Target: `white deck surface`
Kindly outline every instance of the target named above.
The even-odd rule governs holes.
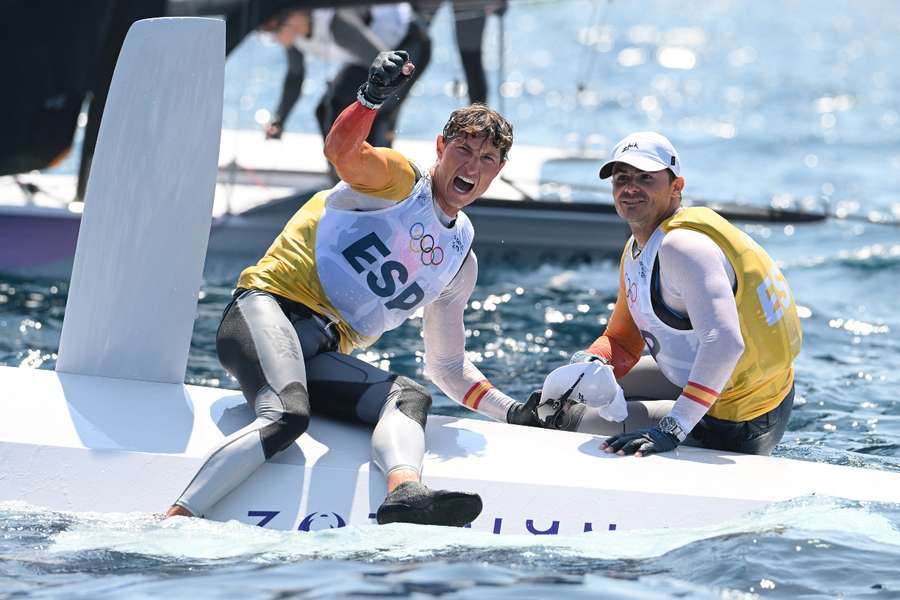
[[[816,463],[685,448],[667,454],[642,458],[609,456],[598,449],[600,439],[590,435],[525,428],[480,420],[431,417],[428,424],[425,481],[433,486],[474,491],[482,494],[486,508],[472,528],[494,533],[522,533],[552,530],[560,534],[583,533],[587,523],[592,531],[697,526],[720,523],[771,503],[815,494],[863,501],[900,502],[900,474]],[[6,391],[0,402],[0,502],[17,500],[64,511],[161,512],[180,493],[209,449],[220,439],[253,419],[239,392],[204,387],[160,384],[0,367],[0,387]],[[218,504],[210,517],[259,523],[261,510],[278,514],[265,526],[296,530],[310,514],[324,514],[322,526],[333,525],[337,514],[344,523],[367,524],[386,491],[382,475],[370,463],[369,430],[314,417],[309,432]]]

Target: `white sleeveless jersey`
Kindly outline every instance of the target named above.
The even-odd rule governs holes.
[[[419,308],[434,301],[459,270],[470,248],[474,231],[467,216],[460,211],[452,228],[444,226],[436,214],[431,191],[431,178],[422,176],[408,198],[388,208],[369,211],[352,211],[326,206],[317,225],[315,249],[317,273],[326,295],[340,315],[356,332],[367,337],[376,337],[398,326]],[[330,200],[337,200],[342,195],[360,195],[342,181],[330,193]]]
[[[666,231],[661,228],[657,228],[641,251],[637,258],[632,258],[633,237],[629,241],[623,259],[623,276],[631,316],[643,336],[648,349],[664,375],[674,384],[682,387],[686,385],[699,348],[699,340],[694,330],[678,330],[662,322],[656,315],[652,305],[651,292],[653,267]]]

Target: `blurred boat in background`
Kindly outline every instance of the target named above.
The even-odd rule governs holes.
[[[615,213],[609,189],[555,181],[544,174],[559,171],[559,165],[579,163],[591,170],[601,163],[601,157],[570,155],[554,148],[517,145],[501,176],[490,187],[484,197],[466,209],[477,231],[475,248],[481,257],[517,263],[530,261],[583,262],[617,256],[628,236],[627,226]],[[222,131],[218,177],[206,269],[220,273],[228,264],[258,259],[294,212],[316,191],[332,186],[318,134],[286,133],[278,142],[266,141],[258,130]],[[74,201],[77,176],[34,173],[0,177],[0,239],[4,240],[0,260],[0,272],[16,275],[69,278],[83,203]],[[824,221],[825,213],[736,203],[693,202],[711,206],[732,221],[791,224]],[[434,142],[399,140],[395,147],[427,169],[435,158]]]

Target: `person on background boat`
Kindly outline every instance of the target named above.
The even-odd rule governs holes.
[[[488,16],[493,14],[503,17],[508,7],[508,0],[456,0],[451,2],[454,18],[454,31],[461,65],[466,81],[466,89],[470,103],[487,103],[488,92],[486,75],[482,57],[483,35]],[[429,26],[435,14],[444,0],[420,0],[412,3],[416,11]]]
[[[378,53],[393,48],[404,48],[417,66],[410,83],[385,102],[373,124],[367,141],[376,146],[390,147],[393,142],[400,109],[413,83],[423,72],[430,60],[431,42],[426,30],[409,4],[404,2],[337,9],[324,8],[311,11],[293,8],[284,11],[260,28],[272,34],[277,42],[286,49],[287,68],[278,105],[265,129],[266,139],[280,139],[285,122],[300,96],[305,76],[305,56],[315,55],[318,59],[341,62],[342,66],[328,85],[316,110],[316,117],[324,139],[339,112],[354,100],[359,80],[366,78],[369,64]]]
[[[286,71],[282,83],[282,88],[277,107],[264,127],[266,139],[281,139],[284,128],[284,124],[301,95],[306,70],[304,52],[294,44],[296,39],[311,37],[312,30],[311,21],[311,11],[302,9],[286,9],[277,14],[259,27],[260,31],[270,34],[276,43],[285,49],[286,63]]]
[[[376,513],[379,524],[396,521],[459,526],[474,521],[483,506],[477,494],[429,489],[421,483],[426,419],[432,400],[423,386],[408,378],[379,369],[349,354],[355,348],[363,348],[422,311],[426,374],[452,399],[491,418],[524,424],[534,421],[533,404],[518,403],[495,388],[465,355],[464,310],[477,278],[477,260],[471,249],[474,230],[462,209],[481,196],[503,167],[513,140],[512,126],[499,114],[481,104],[454,110],[436,141],[437,160],[427,172],[393,149],[372,147],[365,140],[381,106],[409,80],[413,66],[402,50],[378,54],[354,103],[342,112],[326,139],[324,153],[342,179],[333,188],[319,192],[296,212],[259,262],[241,272],[232,301],[225,310],[217,336],[217,350],[221,363],[237,380],[258,418],[215,448],[167,515],[201,515],[266,461],[290,445],[306,430],[312,412],[372,426],[372,461],[386,474],[388,495]]]
[[[708,448],[752,454],[769,454],[784,434],[795,398],[793,361],[800,351],[802,335],[794,299],[781,271],[765,251],[745,233],[708,208],[680,206],[684,184],[679,156],[669,140],[657,133],[639,131],[618,142],[599,174],[601,179],[611,178],[616,213],[628,223],[632,234],[621,255],[618,297],[606,330],[591,346],[573,357],[575,363],[600,361],[589,370],[569,365],[571,386],[559,384],[542,398],[539,414],[556,399],[555,427],[612,436],[601,445],[607,452],[641,455],[670,451],[685,441]],[[625,392],[627,412],[614,419],[589,406],[613,406],[619,385]],[[595,386],[590,392],[606,398],[591,398],[587,403],[559,402],[561,396],[574,397],[588,384]],[[617,384],[601,363],[607,363],[618,380]],[[645,347],[651,355],[640,357]]]

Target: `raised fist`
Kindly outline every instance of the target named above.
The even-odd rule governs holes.
[[[370,108],[377,108],[390,96],[398,91],[408,80],[414,71],[415,67],[409,60],[407,52],[401,50],[380,52],[375,58],[370,68],[367,80],[359,89],[358,98],[362,103]]]

